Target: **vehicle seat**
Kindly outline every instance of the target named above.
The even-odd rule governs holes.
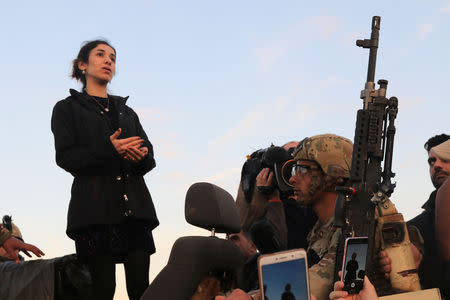
[[[240,218],[233,197],[225,190],[211,183],[201,182],[192,185],[187,191],[185,203],[185,220],[192,225],[211,231],[211,236],[194,236],[182,237],[176,240],[172,248],[167,265],[159,273],[142,296],[141,300],[159,299],[188,300],[192,296],[201,280],[213,271],[222,270],[236,273],[243,266],[244,260],[239,248],[228,240],[216,237],[214,233],[238,233],[241,229]]]

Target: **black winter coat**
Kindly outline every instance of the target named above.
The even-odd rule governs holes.
[[[74,176],[68,213],[67,235],[73,239],[73,233],[80,229],[99,224],[119,224],[130,218],[148,221],[151,228],[155,228],[159,224],[151,197],[144,180],[143,175],[155,167],[153,148],[144,131],[135,112],[125,104],[128,98],[109,95],[110,101],[114,102],[118,112],[118,125],[123,130],[119,138],[138,136],[145,140],[142,146],[148,147],[148,155],[138,163],[130,163],[119,155],[110,141],[110,137],[115,131],[110,121],[94,98],[71,89],[69,97],[58,102],[54,107],[51,122],[51,128],[54,135],[57,165],[69,172]]]
[[[450,296],[450,260],[445,261],[439,258],[439,256],[435,231],[435,205],[437,189],[430,194],[429,200],[421,207],[425,210],[413,219],[407,222],[408,226],[416,226],[419,230],[424,240],[424,253],[418,271],[422,288],[440,288],[442,294],[447,300]]]

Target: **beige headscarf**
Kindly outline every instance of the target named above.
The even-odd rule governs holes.
[[[442,160],[450,160],[450,139],[430,149],[430,152]]]

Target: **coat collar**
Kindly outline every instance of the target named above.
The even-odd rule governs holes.
[[[430,210],[434,211],[435,207],[435,202],[437,191],[438,190],[434,190],[430,195],[429,199],[428,200],[422,207],[424,210]]]
[[[130,96],[122,97],[114,95],[109,95],[108,93],[108,97],[114,101],[117,106],[120,106],[125,105],[129,97]],[[70,89],[69,91],[72,96],[76,98],[74,99],[91,99],[87,94],[86,92],[78,92],[78,91],[74,89]]]

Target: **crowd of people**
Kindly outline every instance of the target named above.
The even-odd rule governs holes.
[[[340,281],[332,283],[338,236],[339,229],[333,227],[334,211],[336,196],[334,189],[337,185],[347,185],[352,152],[352,143],[346,139],[338,136],[328,134],[315,136],[303,140],[297,147],[292,156],[292,172],[289,182],[292,186],[294,193],[294,198],[300,206],[311,206],[318,217],[316,224],[309,230],[307,247],[309,264],[310,290],[313,297],[319,299],[378,299],[375,288],[366,276],[364,280],[363,290],[357,295],[351,295],[342,290],[344,283]],[[425,144],[431,180],[435,188],[427,202],[422,206],[424,210],[421,214],[407,222],[408,227],[418,234],[419,243],[411,243],[411,249],[414,257],[422,289],[439,288],[443,297],[447,299],[450,295],[450,263],[449,256],[450,225],[447,217],[450,210],[450,135],[442,134],[430,138]],[[379,251],[379,271],[385,274],[386,278],[390,277],[392,260],[385,251]],[[248,295],[242,291],[232,294],[228,299],[250,299]],[[271,217],[272,203],[268,202],[264,214],[260,214],[260,219]],[[274,227],[285,228],[287,221],[271,218]],[[263,170],[259,173],[272,175],[272,171]],[[250,209],[244,210],[240,209],[246,213],[252,213]],[[251,217],[244,215],[243,220]],[[256,194],[262,189],[255,189]],[[258,224],[257,217],[254,224]],[[284,222],[280,226],[277,222]]]
[[[153,148],[135,112],[126,104],[127,98],[109,95],[106,88],[115,74],[116,51],[106,40],[96,40],[84,44],[73,64],[72,77],[84,84],[81,92],[70,90],[70,96],[55,105],[51,122],[55,141],[56,164],[74,176],[68,213],[67,235],[74,240],[78,259],[86,265],[91,275],[94,299],[112,299],[115,291],[115,263],[124,263],[127,289],[129,299],[139,299],[149,285],[148,276],[151,254],[155,252],[152,230],[159,224],[151,197],[144,180],[143,176],[155,167]],[[259,255],[289,249],[306,248],[308,257],[310,290],[312,299],[377,299],[377,291],[366,276],[360,293],[355,296],[348,295],[340,281],[334,283],[336,253],[340,237],[340,229],[333,226],[337,186],[349,186],[353,144],[349,139],[332,134],[321,134],[252,154],[244,165],[236,202],[242,222],[242,232],[228,234],[227,238],[238,246],[246,260],[238,287],[226,299],[251,299],[252,291],[259,290],[257,259]],[[435,188],[423,206],[424,212],[406,223],[419,235],[420,244],[411,244],[422,288],[439,288],[444,297],[450,297],[450,225],[447,217],[450,213],[450,135],[442,134],[431,138],[425,143],[431,180]],[[24,242],[8,228],[0,226],[0,247],[2,257],[19,263],[19,250],[30,256],[29,251],[40,257],[44,254],[40,249]],[[379,254],[380,271],[389,279],[393,259],[382,250]],[[274,170],[273,165],[284,166]],[[215,299],[225,299],[224,295]]]

